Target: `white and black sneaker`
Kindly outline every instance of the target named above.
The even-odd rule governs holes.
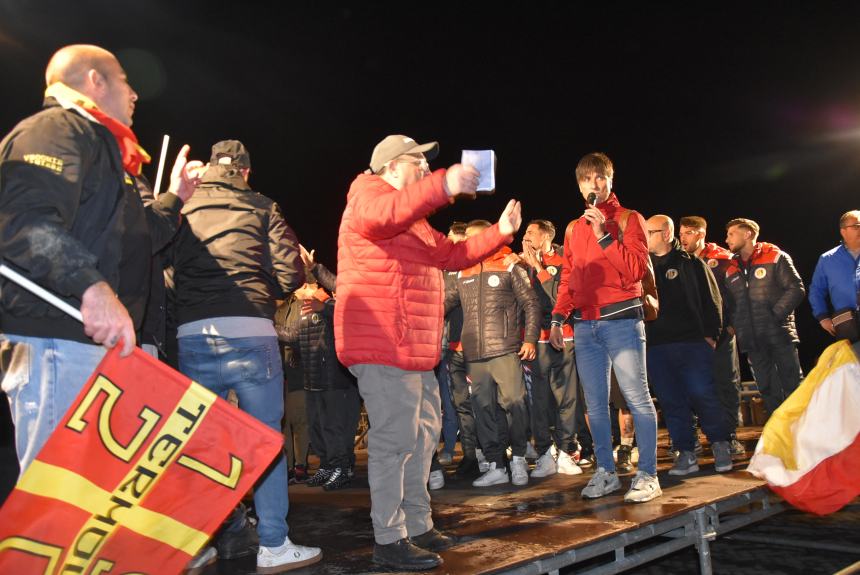
[[[603,467],[599,467],[586,486],[581,493],[582,498],[592,499],[602,497],[620,489],[621,485],[620,481],[615,471],[606,471]]]
[[[334,469],[328,479],[323,486],[324,491],[331,491],[341,489],[347,487],[351,481],[345,469],[339,467]]]
[[[257,574],[269,574],[280,573],[299,568],[319,562],[322,557],[321,549],[314,547],[308,547],[295,544],[287,537],[282,545],[275,547],[260,546],[257,558]]]
[[[624,497],[624,502],[631,502],[640,503],[649,501],[662,495],[662,491],[658,479],[656,475],[651,475],[643,471],[637,471],[629,489]]]
[[[335,470],[321,467],[317,471],[306,483],[306,485],[313,487],[323,486],[328,481],[334,471]]]

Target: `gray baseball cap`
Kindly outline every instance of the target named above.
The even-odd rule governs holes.
[[[439,148],[438,142],[432,142],[425,144],[419,144],[410,137],[402,135],[389,135],[376,145],[373,151],[370,163],[370,168],[373,173],[378,173],[387,163],[404,154],[412,154],[423,153],[428,161],[433,159],[437,156]]]

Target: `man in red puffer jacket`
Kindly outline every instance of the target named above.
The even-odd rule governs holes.
[[[497,224],[464,242],[455,243],[431,227],[426,217],[460,195],[475,195],[480,174],[471,167],[457,165],[430,173],[427,161],[438,153],[438,143],[419,145],[411,138],[394,134],[381,141],[373,151],[369,172],[359,175],[351,185],[339,232],[337,284],[338,303],[335,307],[335,333],[338,358],[355,376],[369,416],[368,471],[371,494],[371,516],[375,534],[374,561],[383,565],[406,570],[430,570],[443,562],[437,553],[454,542],[433,528],[427,483],[431,459],[438,443],[441,412],[439,391],[433,368],[439,362],[443,309],[443,269],[460,270],[476,263],[511,241],[521,222],[520,204],[511,199]]]

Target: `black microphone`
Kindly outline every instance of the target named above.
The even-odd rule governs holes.
[[[596,193],[592,192],[587,196],[587,204],[590,206],[596,206],[597,201],[597,197]]]

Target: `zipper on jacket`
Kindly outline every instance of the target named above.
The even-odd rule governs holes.
[[[478,303],[477,313],[478,311],[479,335],[479,358],[484,359],[484,324],[482,316],[483,304],[483,284],[484,280],[483,273],[483,261],[480,264],[480,271],[478,276],[479,280]]]

